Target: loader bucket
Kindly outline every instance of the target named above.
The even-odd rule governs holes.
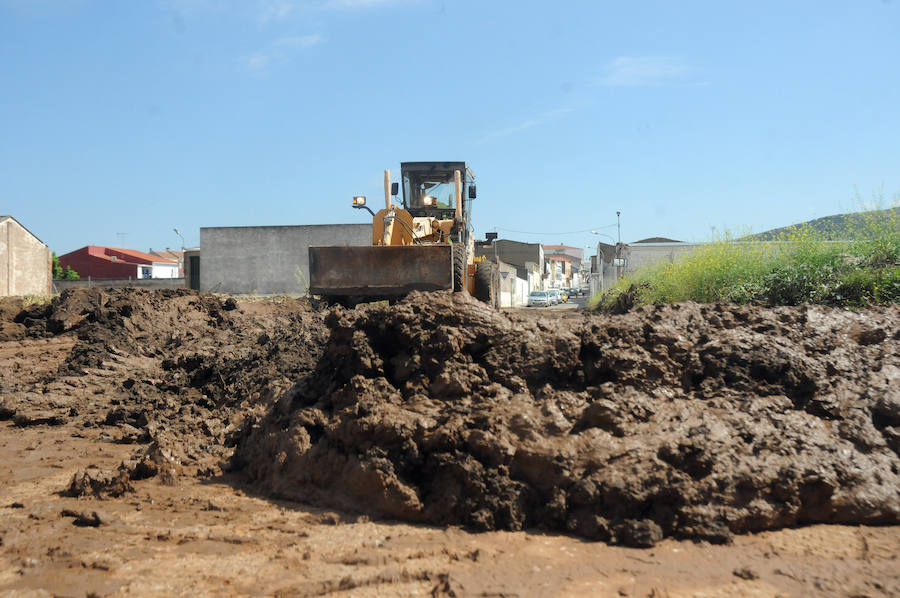
[[[414,290],[431,291],[452,289],[453,285],[451,245],[407,245],[403,246],[343,246],[309,247],[310,294],[331,297],[393,297],[405,295]]]

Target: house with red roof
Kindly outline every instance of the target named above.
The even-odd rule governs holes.
[[[136,279],[159,278],[179,278],[179,262],[135,250],[90,245],[58,257],[61,268],[70,267],[78,273],[81,279]]]
[[[543,245],[543,250],[549,277],[549,286],[555,288],[563,287],[580,286],[581,282],[579,273],[581,269],[584,253],[583,249],[560,244],[561,245]]]

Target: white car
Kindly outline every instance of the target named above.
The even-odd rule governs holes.
[[[537,290],[530,293],[528,299],[528,307],[544,307],[552,305],[552,301],[548,292]]]
[[[551,301],[552,301],[552,305],[556,305],[562,303],[562,298],[559,289],[551,289],[547,291],[550,295]]]

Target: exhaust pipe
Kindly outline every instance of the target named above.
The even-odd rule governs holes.
[[[462,195],[461,190],[462,186],[461,179],[461,174],[459,170],[455,170],[454,173],[455,195],[456,207],[456,220],[461,223],[463,214],[462,205]]]

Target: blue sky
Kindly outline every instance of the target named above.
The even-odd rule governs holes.
[[[889,205],[900,191],[900,2],[873,0],[746,2],[641,1],[289,0],[147,0],[136,2],[77,0],[0,0],[0,212],[13,215],[59,254],[93,243],[142,249],[180,246],[176,226],[189,246],[199,243],[199,227],[361,222],[366,214],[349,208],[352,194],[381,197],[383,168],[398,174],[400,161],[466,160],[477,175],[479,196],[472,211],[477,235],[496,229],[504,239],[582,246],[610,239],[589,234],[591,229],[614,237],[617,209],[624,242],[652,236],[705,241],[716,231],[757,231],[854,209],[880,193]]]

